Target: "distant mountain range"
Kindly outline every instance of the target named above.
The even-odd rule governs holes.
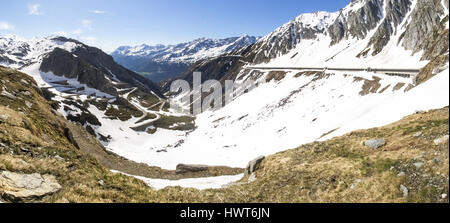
[[[111,54],[117,62],[129,69],[144,75],[153,81],[157,82],[177,76],[181,74],[192,64],[200,60],[205,59],[213,58],[253,44],[258,40],[258,37],[245,35],[240,37],[233,37],[222,39],[214,39],[202,38],[194,40],[190,42],[182,43],[174,45],[160,45],[150,46],[145,44],[137,46],[121,46]]]

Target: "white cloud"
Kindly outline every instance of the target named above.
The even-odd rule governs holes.
[[[73,34],[78,35],[82,33],[84,31],[81,29],[77,29],[73,31]]]
[[[108,11],[100,10],[91,10],[88,12],[96,14],[106,14],[107,12]]]
[[[66,36],[67,38],[68,34],[68,33],[64,31],[56,31],[58,32],[54,32],[53,35],[62,36]]]
[[[38,4],[30,4],[29,6],[28,4],[29,13],[27,14],[31,15],[35,15],[37,16],[45,14],[41,11],[40,10],[40,5]]]
[[[87,36],[89,37],[81,37],[80,39],[84,41],[90,42],[94,42],[98,39],[95,37],[91,37]]]
[[[89,30],[93,30],[92,26],[92,22],[91,20],[87,20],[85,19],[81,21],[81,23],[83,26],[84,27]]]
[[[0,30],[14,30],[15,28],[14,26],[6,22],[0,21]]]

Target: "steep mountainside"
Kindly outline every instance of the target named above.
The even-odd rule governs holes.
[[[242,54],[241,58],[225,68],[206,72],[206,76],[221,77],[218,79],[235,79],[239,72],[247,72],[251,70],[242,71],[245,65],[259,67],[315,67],[324,68],[328,67],[347,68],[395,68],[422,69],[416,80],[420,83],[437,73],[438,69],[448,64],[448,0],[353,0],[348,6],[337,12],[332,13],[322,12],[301,15],[258,41]],[[184,79],[193,79],[187,76],[194,70],[206,71],[208,67],[221,62],[216,59],[200,61],[193,65],[182,75]],[[164,90],[168,90],[167,83]],[[230,59],[225,57],[224,62]]]
[[[113,58],[96,48],[90,47],[78,41],[61,37],[52,37],[27,40],[15,36],[0,38],[2,58],[9,58],[1,61],[5,65],[18,69],[33,77],[48,99],[53,101],[52,107],[69,120],[82,124],[86,130],[105,144],[113,140],[116,134],[106,134],[98,129],[104,128],[117,133],[126,129],[132,134],[138,134],[136,128],[144,131],[155,121],[162,119],[158,111],[165,113],[164,119],[171,118],[171,114],[163,111],[167,111],[165,100],[158,87],[149,80],[135,73],[124,68],[116,63]],[[163,127],[170,126],[174,121],[167,121]]]
[[[0,203],[17,202],[210,202],[441,202],[448,202],[449,185],[448,123],[449,113],[448,107],[428,112],[419,112],[387,126],[365,130],[358,130],[345,135],[321,142],[315,142],[266,157],[254,171],[237,182],[220,189],[197,190],[192,188],[169,187],[159,190],[147,186],[154,186],[157,180],[139,177],[142,181],[129,176],[109,171],[110,167],[101,165],[93,151],[102,151],[102,147],[91,136],[78,137],[77,132],[88,135],[81,126],[70,123],[53,111],[50,103],[45,99],[36,82],[26,74],[0,66],[0,171]],[[386,144],[376,150],[362,144],[366,141],[375,137],[384,139]],[[149,169],[149,176],[159,174],[157,169]],[[89,144],[89,152],[83,149],[85,143]]]
[[[145,45],[136,46],[132,47],[128,46],[124,46],[120,47],[111,54],[120,64],[132,70],[143,74],[154,81],[162,81],[179,75],[183,72],[193,63],[202,59],[212,58],[252,44],[256,42],[258,38],[245,35],[241,37],[235,37],[218,40],[202,38],[190,42],[167,46],[163,45],[159,45],[153,46]]]

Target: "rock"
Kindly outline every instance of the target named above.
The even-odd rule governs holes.
[[[420,137],[423,133],[420,131],[415,133],[412,135],[415,137]]]
[[[256,171],[260,164],[265,158],[264,156],[261,156],[257,157],[257,158],[253,160],[248,163],[245,171],[245,175],[250,175]]]
[[[445,136],[439,138],[434,140],[435,141],[433,141],[435,145],[440,145],[446,143],[449,139],[449,135],[445,135]]]
[[[105,184],[106,183],[102,180],[99,180],[98,183],[100,186],[104,186]]]
[[[403,197],[407,197],[408,195],[408,190],[406,186],[402,185],[400,185],[400,190],[403,194]]]
[[[39,200],[46,196],[51,195],[59,191],[61,188],[60,184],[57,181],[54,176],[50,175],[41,175],[37,173],[31,174],[23,174],[15,173],[7,171],[0,172],[0,184],[3,189],[2,198],[7,201],[16,202],[27,202],[35,200]]]
[[[29,109],[32,108],[33,104],[31,102],[25,101],[25,104]]]
[[[377,149],[385,145],[386,144],[385,140],[380,138],[381,139],[373,139],[367,140],[364,142],[365,146],[367,146],[373,149]]]
[[[71,143],[78,149],[80,149],[80,148],[78,144],[73,135],[72,130],[71,132],[70,128],[64,128],[64,133],[66,137],[69,141]]]
[[[176,173],[180,173],[195,172],[207,171],[209,168],[208,166],[202,165],[194,165],[178,164],[176,168]]]
[[[256,179],[255,173],[253,173],[249,176],[248,181],[248,183],[254,182]]]
[[[432,160],[434,164],[439,164],[439,159],[437,158],[435,158]]]
[[[443,199],[446,199],[448,195],[444,193],[444,194],[441,195],[442,200]]]
[[[397,174],[397,177],[402,177],[406,175],[405,172],[401,172]]]
[[[9,116],[7,114],[3,114],[1,115],[0,116],[0,122],[6,122],[8,120]]]
[[[417,162],[413,164],[416,168],[420,168],[425,164],[422,162]]]

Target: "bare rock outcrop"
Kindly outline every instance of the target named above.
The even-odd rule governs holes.
[[[2,171],[0,174],[0,191],[2,199],[6,201],[13,202],[29,202],[41,199],[46,196],[51,195],[59,191],[62,187],[57,181],[55,177],[51,175],[41,175],[37,173],[31,174],[23,174],[6,171]]]

